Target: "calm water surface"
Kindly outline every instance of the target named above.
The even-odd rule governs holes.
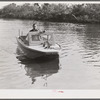
[[[19,29],[25,34],[27,34],[30,29],[33,22],[34,21],[26,20],[6,20],[0,19],[0,89],[52,89],[100,89],[100,25],[96,24],[79,24],[65,23],[45,22],[41,22],[37,21],[37,25],[42,31],[43,29],[51,31],[55,34],[55,38],[56,42],[60,44],[62,48],[61,52],[59,56],[59,59],[53,59],[51,60],[47,59],[29,60],[19,61],[21,60],[16,58],[18,58],[17,47],[16,37],[18,34]]]

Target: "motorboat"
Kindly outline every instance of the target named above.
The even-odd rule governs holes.
[[[57,56],[58,58],[59,54],[60,50],[61,50],[61,46],[55,42],[54,35],[53,33],[49,31],[50,32],[46,32],[42,31],[44,32],[34,31],[29,32],[27,35],[19,35],[17,38],[18,47],[19,47],[22,52],[26,57],[31,58],[33,59],[38,57],[45,56],[51,57],[52,56]]]

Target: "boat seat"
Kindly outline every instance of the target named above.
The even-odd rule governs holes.
[[[35,41],[28,44],[31,46],[40,45],[41,45],[41,41]]]

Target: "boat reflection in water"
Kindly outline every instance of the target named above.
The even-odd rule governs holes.
[[[35,82],[37,77],[40,77],[45,80],[45,84],[43,85],[47,86],[47,78],[52,75],[58,72],[59,68],[59,56],[58,58],[56,57],[57,58],[53,57],[55,58],[51,57],[53,58],[42,57],[34,59],[30,59],[25,57],[25,56],[20,55],[16,57],[20,62],[23,66],[24,64],[24,68],[26,72],[26,74],[28,77],[29,75],[32,80],[32,84],[34,84],[34,82]]]

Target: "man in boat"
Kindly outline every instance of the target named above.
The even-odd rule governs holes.
[[[39,39],[41,41],[41,38],[44,40],[42,40],[44,42],[40,44],[43,44],[43,47],[48,48],[50,48],[50,45],[48,39],[46,38],[43,39],[43,37],[40,36],[42,35],[41,34],[45,33],[45,29],[44,31],[40,31],[35,27],[37,27],[35,23],[33,23],[33,29],[30,30],[26,37],[26,40],[29,41],[29,39],[28,35],[31,34],[33,34],[32,32],[36,32],[37,34],[37,36],[35,36],[32,40],[34,39],[37,40]],[[32,35],[31,35],[31,39],[32,37]]]
[[[29,41],[29,37],[27,37],[31,34],[34,34],[34,31],[36,35],[36,32],[38,36],[39,36],[44,33],[45,33],[45,30],[43,31],[38,30],[37,27],[36,23],[33,23],[32,28],[28,33],[26,36],[26,40]],[[37,39],[39,38],[37,37],[36,37]]]
[[[37,27],[36,23],[33,23],[33,27],[32,25],[33,28],[28,32],[39,31],[39,33],[39,34],[44,33],[45,33],[45,29],[44,31],[40,31],[37,29]]]
[[[33,24],[33,28],[28,32],[37,31],[38,31],[36,28],[36,24],[34,22]]]

